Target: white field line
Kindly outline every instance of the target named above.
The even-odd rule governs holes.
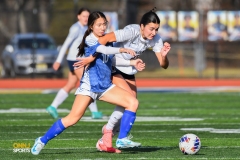
[[[201,131],[213,133],[240,133],[240,129],[222,129],[208,128],[182,128],[179,130],[186,131]]]
[[[196,124],[182,124],[180,121],[179,124],[160,124],[162,123],[157,124],[153,124],[149,123],[141,124],[134,123],[134,126],[140,126],[138,125],[143,126],[196,126]],[[44,127],[51,127],[48,125],[41,125],[35,124],[21,125],[17,124],[15,125],[7,124],[5,125],[11,127],[20,126],[25,127],[23,126],[31,127],[29,126]],[[219,123],[202,123],[197,125],[202,125],[206,126],[208,125],[210,126],[215,125],[219,125]],[[239,123],[221,123],[221,125],[239,125]],[[102,126],[102,124],[87,124],[87,126]],[[0,126],[6,126],[4,125],[3,125],[1,124]]]
[[[209,146],[205,146],[200,148],[209,149],[227,149],[236,148],[240,148],[240,146],[211,146],[207,147]],[[69,147],[67,148],[46,148],[49,149],[53,150],[57,149],[55,150],[62,149],[96,149],[96,147]],[[154,147],[149,146],[145,147],[143,146],[139,148],[150,148],[148,147],[155,148],[159,148],[159,149],[163,148],[167,148],[170,146],[152,146]],[[0,150],[11,150],[13,149],[8,149],[0,148]],[[178,148],[178,146],[172,146],[170,147],[174,147]]]

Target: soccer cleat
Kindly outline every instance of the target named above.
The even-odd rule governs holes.
[[[42,137],[40,137],[36,139],[34,144],[32,148],[31,149],[31,153],[34,155],[38,155],[43,148],[44,148],[45,144],[41,142],[40,138]]]
[[[121,151],[112,147],[107,147],[104,143],[102,139],[103,138],[99,139],[96,145],[97,150],[101,151],[101,152],[105,151],[103,152],[114,153],[121,153]]]
[[[141,143],[131,141],[130,139],[134,138],[132,137],[134,136],[130,135],[128,137],[120,139],[117,139],[116,144],[117,148],[121,149],[122,148],[134,148],[142,146],[141,145]]]
[[[102,116],[103,118],[102,112],[92,112],[92,119],[102,119]]]
[[[46,108],[47,112],[55,119],[59,118],[58,117],[57,109],[55,107],[51,106],[50,106]]]

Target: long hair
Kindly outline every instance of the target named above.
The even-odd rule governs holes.
[[[79,51],[77,55],[77,57],[79,56],[83,56],[84,54],[84,48],[86,45],[85,40],[88,35],[92,32],[92,29],[91,29],[93,26],[95,22],[98,18],[104,18],[106,21],[106,17],[105,16],[102,12],[98,11],[94,11],[96,12],[92,12],[89,16],[88,21],[88,28],[85,33],[83,37],[82,41],[79,46],[79,48],[78,46]]]
[[[160,24],[160,20],[156,13],[155,12],[156,8],[155,6],[152,10],[144,14],[141,19],[140,24],[141,25],[142,23],[144,27],[145,26],[150,23]]]

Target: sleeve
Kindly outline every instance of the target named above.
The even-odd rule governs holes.
[[[154,37],[153,41],[154,39],[154,43],[153,50],[155,53],[159,53],[161,50],[163,46],[163,42],[160,36],[158,34]]]
[[[69,33],[62,46],[59,53],[57,58],[56,61],[56,62],[61,63],[64,56],[67,50],[72,43],[76,37],[77,33],[76,35],[77,28],[72,26],[69,31]]]
[[[130,60],[127,60],[114,56],[112,60],[112,65],[115,66],[130,66]]]
[[[135,37],[136,36],[136,32],[135,29],[129,26],[127,26],[123,29],[122,29],[114,31],[115,36],[116,38],[116,42],[122,42],[127,41]]]
[[[87,57],[91,55],[94,56],[97,54],[97,51],[96,51],[98,47],[99,46],[102,44],[98,43],[97,44],[90,46],[88,46],[84,48],[85,50],[85,56]]]
[[[112,54],[116,54],[120,53],[120,48],[112,47],[101,45],[97,47],[96,51],[101,53],[104,54],[108,54],[106,55]]]

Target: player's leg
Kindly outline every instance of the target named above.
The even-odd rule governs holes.
[[[116,144],[117,148],[127,148],[140,147],[141,145],[141,143],[137,142],[135,142],[131,140],[134,137],[131,135],[122,140],[118,138],[118,141],[117,139]],[[131,92],[134,97],[137,97],[137,91],[135,78],[133,79],[125,77],[125,81],[126,81],[128,85],[131,89],[132,92]],[[119,121],[115,126],[113,130],[113,134],[114,133],[116,134],[120,127],[121,121],[120,119]]]
[[[68,80],[65,86],[59,90],[53,101],[51,105],[46,109],[49,114],[54,118],[58,118],[58,115],[57,110],[58,106],[64,102],[68,96],[71,90],[75,88],[78,81],[78,79],[76,75],[71,72],[69,72],[68,75]]]
[[[103,115],[102,116],[102,112],[99,112],[98,109],[97,104],[95,99],[88,107],[92,115],[92,118],[95,119],[101,119]],[[79,81],[82,77],[83,72],[84,68],[77,68],[79,69],[75,69],[74,71],[75,75],[78,77]]]
[[[120,124],[119,122],[122,116],[124,111],[125,111],[125,108],[124,108],[120,106],[116,106],[115,109],[111,115],[109,119],[107,124],[105,125],[106,129],[111,130],[113,130],[113,133],[116,134],[114,131],[118,130],[120,126],[119,124],[118,126],[115,124],[119,123]],[[121,74],[115,74],[112,78],[112,80],[113,84],[114,84],[119,87],[129,92],[130,93],[132,93],[132,91],[130,87],[122,76]]]
[[[127,75],[122,73],[122,75],[118,74],[113,76],[113,83],[121,88],[122,88],[130,93],[135,97],[136,97],[136,87],[135,76],[133,75]],[[118,106],[117,105],[109,120],[115,117],[114,119],[118,119],[118,122],[114,125],[113,132],[115,134],[119,133],[116,131],[119,131],[120,123],[121,118],[124,111],[122,107]]]
[[[49,141],[57,136],[63,132],[68,127],[73,125],[79,121],[83,115],[88,105],[92,102],[92,98],[88,96],[81,95],[77,95],[75,99],[71,110],[69,114],[65,117],[56,121],[43,136],[36,139],[35,142],[35,143],[31,149],[31,153],[35,155],[38,155],[43,148],[48,142]]]
[[[130,93],[132,93],[133,96],[136,97],[136,84],[134,75],[119,74],[115,74],[112,79],[112,82],[119,87],[122,88]],[[107,124],[103,126],[102,130],[103,136],[105,130],[112,130],[113,134],[113,136],[119,133],[120,129],[120,122],[123,114],[125,110],[123,107],[117,106],[116,105],[115,109],[111,115],[109,119]],[[129,146],[130,147],[137,147],[141,146],[141,143],[140,143],[132,141],[131,142]],[[129,140],[134,136],[128,136]],[[127,146],[123,147],[125,148],[129,147]],[[120,147],[118,144],[117,147]]]
[[[125,109],[125,110],[122,117],[120,130],[119,139],[123,139],[126,138],[131,128],[134,123],[136,116],[136,111],[138,107],[138,100],[128,92],[125,90],[117,86],[116,86],[114,87],[113,87],[104,93],[101,98],[99,99],[119,106],[123,106]],[[112,147],[112,130],[106,130],[108,129],[104,130],[104,134],[102,138],[98,141],[97,145],[99,144],[103,144],[107,146],[108,147]]]

